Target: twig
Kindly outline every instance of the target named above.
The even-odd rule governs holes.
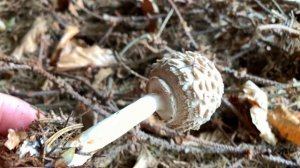
[[[14,88],[13,90],[11,89],[10,88],[9,93],[15,96],[21,97],[25,97],[30,98],[34,97],[49,96],[57,95],[61,94],[61,91],[59,90],[54,90],[38,91],[27,91],[24,93],[25,92],[16,91]]]
[[[250,52],[251,51],[252,51],[257,48],[254,46],[250,46],[250,47],[239,52],[235,54],[231,57],[230,56],[230,60],[231,62],[237,59],[238,59],[244,55]]]
[[[140,141],[148,142],[152,145],[157,146],[163,149],[172,150],[172,151],[188,153],[197,154],[210,153],[223,154],[227,153],[228,154],[233,154],[238,157],[245,157],[248,159],[254,158],[263,159],[277,164],[281,164],[287,166],[295,166],[300,167],[297,163],[285,159],[281,157],[269,155],[270,156],[262,155],[267,149],[263,146],[254,146],[250,145],[238,146],[237,147],[233,146],[216,143],[199,139],[189,135],[183,137],[183,135],[178,135],[177,137],[183,138],[183,142],[180,146],[174,143],[171,143],[163,139],[158,138],[148,134],[140,130],[136,130],[134,133]],[[177,132],[172,132],[173,137],[177,136],[173,134]]]
[[[86,79],[82,77],[78,76],[71,75],[66,73],[58,73],[58,75],[61,75],[65,77],[74,79],[79,81],[80,82],[81,82],[87,86],[89,88],[96,94],[97,98],[98,98],[102,101],[101,102],[105,103],[107,100],[107,99],[101,92],[94,88],[90,82]]]
[[[0,69],[0,73],[2,71],[17,70],[26,70],[30,69],[30,67],[26,65],[21,65],[11,64],[9,65],[1,65]]]
[[[269,162],[270,162],[283,165],[287,167],[291,166],[294,167],[300,167],[300,165],[296,163],[289,160],[287,160],[279,156],[269,155],[261,155],[261,158]]]
[[[158,32],[155,36],[155,39],[158,39],[163,31],[166,25],[173,14],[174,10],[173,8],[168,14],[166,18],[164,20]]]
[[[287,85],[286,84],[271,80],[256,76],[248,74],[242,74],[238,71],[230,68],[229,67],[225,67],[221,65],[216,65],[219,70],[226,73],[231,74],[235,77],[239,79],[245,78],[245,79],[254,81],[254,82],[265,85],[274,85],[283,87]]]
[[[284,19],[282,20],[286,21],[289,19],[287,17],[282,15],[283,14],[280,14],[276,11],[268,9],[260,0],[254,0],[258,5],[259,6],[264,10],[270,14],[277,17],[277,18]],[[278,8],[276,5],[275,6]]]
[[[125,22],[125,23],[130,21],[135,22],[142,21],[153,20],[161,18],[166,16],[166,14],[158,14],[146,16],[114,16],[107,14],[103,14],[102,16],[95,13],[86,8],[81,8],[80,6],[80,9],[84,11],[86,13],[102,21],[114,22],[115,23]]]
[[[179,136],[183,136],[185,134],[177,132],[173,129],[169,128],[162,124],[160,123],[162,122],[156,121],[159,119],[156,119],[153,115],[146,120],[144,121],[140,124],[140,128],[147,131],[148,132],[150,132],[161,137],[166,137],[174,139]]]
[[[211,150],[216,153],[229,153],[239,155],[244,155],[242,156],[249,155],[251,153],[253,153],[251,149],[249,147],[247,148],[236,147],[228,145],[221,144],[208,141],[207,141],[188,135],[185,139],[191,142],[195,142],[197,145],[197,146],[210,149]],[[188,141],[187,143],[189,143]],[[194,146],[193,144],[192,146]]]
[[[200,140],[193,138],[190,136],[185,137],[186,142],[185,143],[180,145],[173,143],[171,143],[165,140],[155,137],[144,132],[139,130],[135,131],[135,133],[139,140],[148,142],[152,145],[169,150],[171,150],[179,152],[191,153],[195,154],[212,153],[217,153],[219,154],[224,153],[228,153],[235,154],[239,156],[241,156],[241,154],[246,154],[250,153],[250,149],[246,148],[244,149],[227,145],[219,144],[211,142]]]
[[[117,24],[118,23],[112,23],[111,27],[110,27],[104,35],[99,41],[98,44],[100,44],[100,45],[110,36]]]
[[[222,99],[222,103],[226,105],[225,106],[231,110],[241,121],[242,121],[246,120],[244,118],[234,105],[227,99],[229,98],[223,97]]]
[[[142,35],[137,38],[136,38],[133,40],[122,49],[120,53],[115,52],[115,54],[114,54],[117,60],[124,68],[137,77],[141,78],[142,79],[147,81],[149,79],[141,75],[133,70],[123,62],[123,58],[125,53],[132,47],[136,44],[145,39],[149,39],[149,40],[153,38],[148,34],[144,34]]]
[[[137,38],[136,38],[129,43],[123,48],[119,54],[119,55],[121,58],[125,56],[123,55],[132,47],[136,44],[145,39],[151,39],[151,36],[148,34],[144,34],[142,35]]]
[[[271,0],[272,2],[276,7],[282,15],[286,15],[285,14],[281,7],[279,5],[276,1],[277,0]],[[287,16],[285,16],[285,17],[286,17]]]
[[[29,62],[21,61],[17,60],[12,57],[9,57],[3,54],[0,54],[0,61],[17,64],[17,65],[21,65],[30,67],[30,70],[45,77],[50,80],[57,84],[60,89],[64,88],[66,92],[73,96],[73,97],[89,107],[100,114],[101,114],[105,116],[111,115],[109,113],[100,108],[99,107],[98,105],[94,104],[88,99],[82,96],[77,92],[73,89],[73,87],[62,79],[60,79],[51,74],[40,67],[36,66],[36,64],[37,63],[28,61]]]
[[[271,14],[272,14],[272,11],[265,6],[260,0],[254,0],[258,5],[259,6],[267,12]]]
[[[182,25],[185,32],[188,37],[195,48],[198,49],[199,47],[198,45],[192,36],[190,32],[190,28],[188,27],[187,23],[183,18],[177,7],[173,1],[174,0],[168,0],[169,4],[170,3],[172,7],[175,11],[180,21],[181,25]]]
[[[300,35],[300,31],[284,25],[280,24],[267,24],[265,25],[261,25],[257,27],[259,28],[257,29],[262,30],[277,29],[286,31],[292,34],[298,35],[298,36]]]
[[[119,54],[116,52],[114,53],[116,54],[114,54],[118,62],[128,71],[132,74],[139,78],[141,78],[143,80],[148,81],[148,78],[145,77],[141,75],[133,70],[122,61]]]
[[[203,153],[203,150],[199,149],[201,148],[192,147],[188,145],[178,145],[173,143],[169,143],[168,141],[155,137],[142,131],[138,130],[133,133],[135,133],[137,138],[141,141],[148,142],[152,145],[159,147],[163,149],[165,149],[180,152],[197,154]]]

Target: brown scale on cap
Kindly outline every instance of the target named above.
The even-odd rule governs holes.
[[[198,129],[201,125],[209,120],[214,112],[221,105],[221,99],[224,89],[223,81],[219,72],[211,61],[198,53],[192,52],[181,53],[177,52],[169,56],[163,58],[153,65],[153,68],[149,75],[148,92],[160,95],[162,102],[162,107],[157,112],[161,119],[165,121],[169,127],[173,128],[179,131],[186,131],[190,129]]]

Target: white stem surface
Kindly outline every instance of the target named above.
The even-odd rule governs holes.
[[[81,147],[80,152],[86,153],[93,152],[100,149],[104,147],[115,140],[120,137],[131,129],[150,116],[157,110],[160,108],[160,99],[158,95],[149,94],[139,99],[135,102],[131,104],[110,116],[82,133],[75,143]]]

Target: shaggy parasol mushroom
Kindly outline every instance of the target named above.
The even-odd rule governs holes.
[[[212,62],[205,57],[195,52],[188,52],[184,53],[174,52],[171,56],[165,57],[158,61],[154,64],[149,76],[148,89],[148,94],[102,121],[82,133],[67,146],[78,147],[79,153],[75,154],[69,166],[81,165],[83,155],[76,157],[81,153],[93,153],[97,150],[102,148],[127,132],[135,126],[156,112],[162,120],[166,122],[166,125],[179,131],[185,131],[191,129],[198,129],[201,125],[209,120],[214,112],[219,107],[224,88],[222,79],[220,74]],[[90,158],[87,155],[86,159]]]

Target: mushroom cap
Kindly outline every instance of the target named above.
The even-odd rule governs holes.
[[[164,57],[155,63],[149,75],[149,80],[147,88],[148,92],[159,95],[161,100],[161,106],[157,113],[161,119],[165,121],[168,126],[179,131],[186,131],[192,129],[198,129],[201,125],[209,120],[216,109],[220,106],[222,97],[224,90],[224,84],[221,75],[212,62],[200,54],[195,52],[187,52],[183,53],[175,52],[170,55]]]

